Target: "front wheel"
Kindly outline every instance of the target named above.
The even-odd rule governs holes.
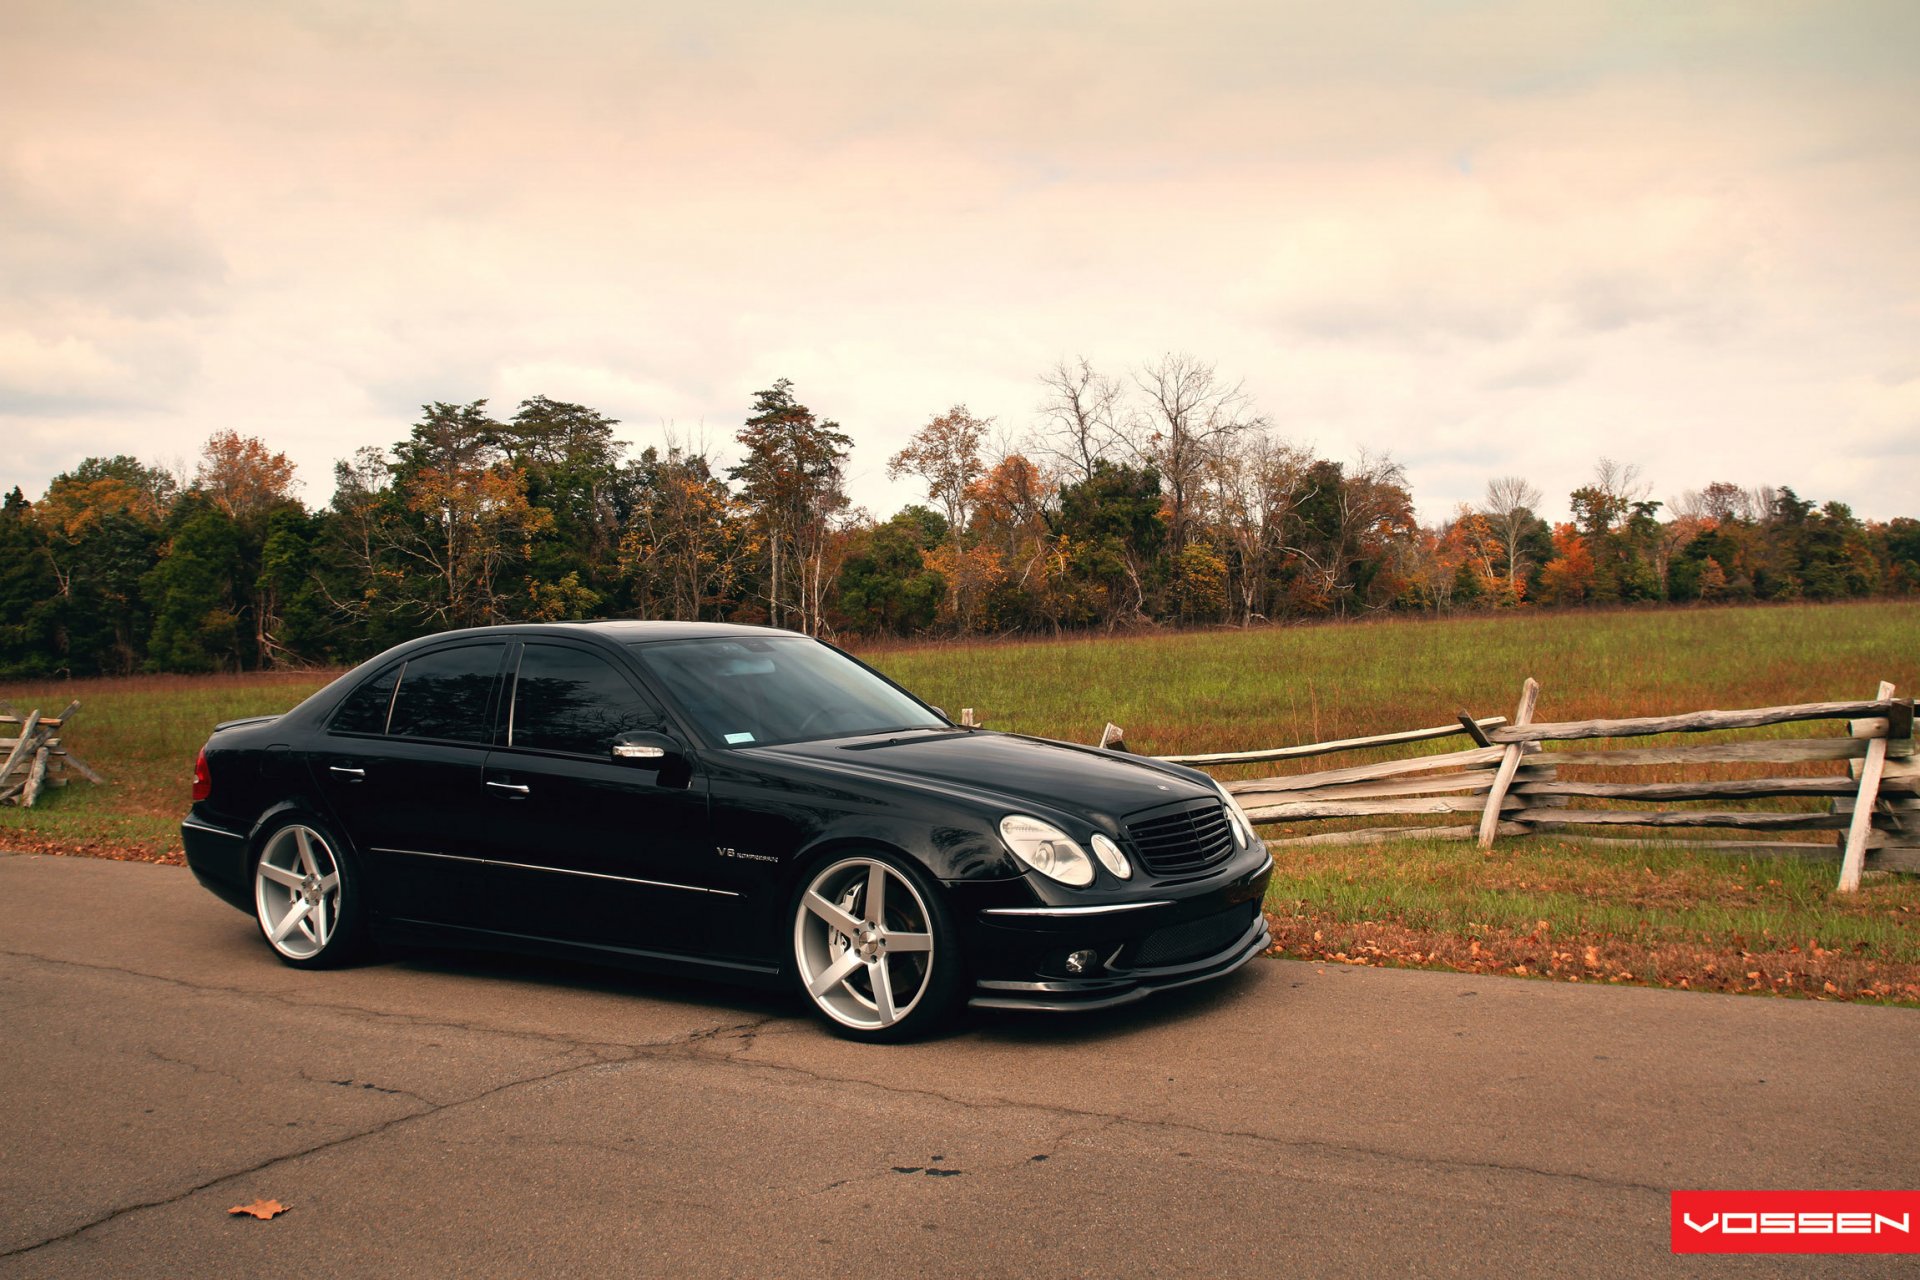
[[[881,1042],[903,1041],[929,1033],[951,1013],[959,991],[962,966],[957,937],[936,887],[919,871],[904,862],[876,853],[838,859],[812,875],[798,896],[793,909],[793,943],[798,981],[803,991],[836,1032],[853,1039]]]
[[[295,821],[275,830],[265,841],[255,867],[256,916],[264,938],[284,962],[299,968],[332,968],[354,959],[364,947],[365,908],[351,864],[336,843],[317,827]]]

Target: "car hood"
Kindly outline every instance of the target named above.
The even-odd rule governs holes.
[[[878,779],[896,778],[936,789],[946,786],[972,794],[991,793],[1034,807],[1117,818],[1136,811],[1182,800],[1218,798],[1214,788],[1149,759],[1104,750],[1003,733],[964,731],[896,734],[761,747],[756,753],[803,760],[842,772]]]

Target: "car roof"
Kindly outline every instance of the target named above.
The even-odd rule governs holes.
[[[452,638],[476,638],[493,636],[570,635],[595,638],[620,644],[716,637],[765,638],[771,636],[806,638],[800,633],[778,628],[725,623],[684,621],[609,620],[588,622],[516,623],[443,632],[422,637],[411,643],[416,646]]]

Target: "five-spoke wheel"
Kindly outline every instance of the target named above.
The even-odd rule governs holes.
[[[267,941],[284,960],[299,965],[320,965],[344,959],[355,939],[358,904],[351,900],[352,885],[340,858],[327,838],[313,826],[295,823],[278,828],[267,840],[256,865],[255,896],[258,922]]]
[[[813,1002],[836,1028],[860,1038],[894,1040],[925,1032],[949,1011],[957,983],[958,962],[951,930],[931,887],[915,883],[922,878],[905,865],[874,854],[836,860],[811,876],[794,908],[794,951],[799,982]]]

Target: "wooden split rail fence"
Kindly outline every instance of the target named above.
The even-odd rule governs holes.
[[[1474,839],[1489,849],[1498,837],[1541,831],[1728,829],[1746,833],[1839,832],[1834,844],[1750,839],[1689,841],[1689,847],[1840,858],[1839,889],[1853,891],[1866,868],[1920,873],[1920,761],[1914,757],[1913,701],[1894,699],[1892,684],[1882,684],[1874,699],[1608,720],[1535,723],[1540,686],[1529,678],[1514,716],[1474,719],[1463,711],[1455,725],[1264,750],[1160,757],[1192,766],[1226,766],[1283,761],[1462,736],[1474,742],[1466,749],[1322,771],[1230,781],[1226,784],[1257,824],[1379,817],[1439,816],[1443,823],[1331,831],[1268,841],[1270,845],[1375,842],[1396,837]],[[1848,773],[1709,780],[1605,781],[1562,777],[1562,768],[1592,769],[1846,762]],[[1847,721],[1845,736],[1775,738],[1601,749],[1578,746],[1547,751],[1543,745],[1712,732],[1827,720]],[[1730,802],[1810,798],[1828,800],[1826,811],[1723,807]],[[1100,744],[1125,749],[1121,730],[1109,723]],[[1624,840],[1596,835],[1587,838],[1609,843],[1650,843],[1645,835]],[[1723,808],[1672,808],[1673,803],[1703,801]],[[1610,807],[1574,807],[1575,800],[1597,801]],[[1473,819],[1462,825],[1444,824],[1455,814]]]
[[[55,716],[44,716],[36,709],[23,716],[11,706],[0,701],[0,736],[0,754],[0,803],[31,807],[46,788],[66,786],[70,774],[76,774],[95,784],[104,780],[62,742],[61,733],[81,707],[76,699]]]

